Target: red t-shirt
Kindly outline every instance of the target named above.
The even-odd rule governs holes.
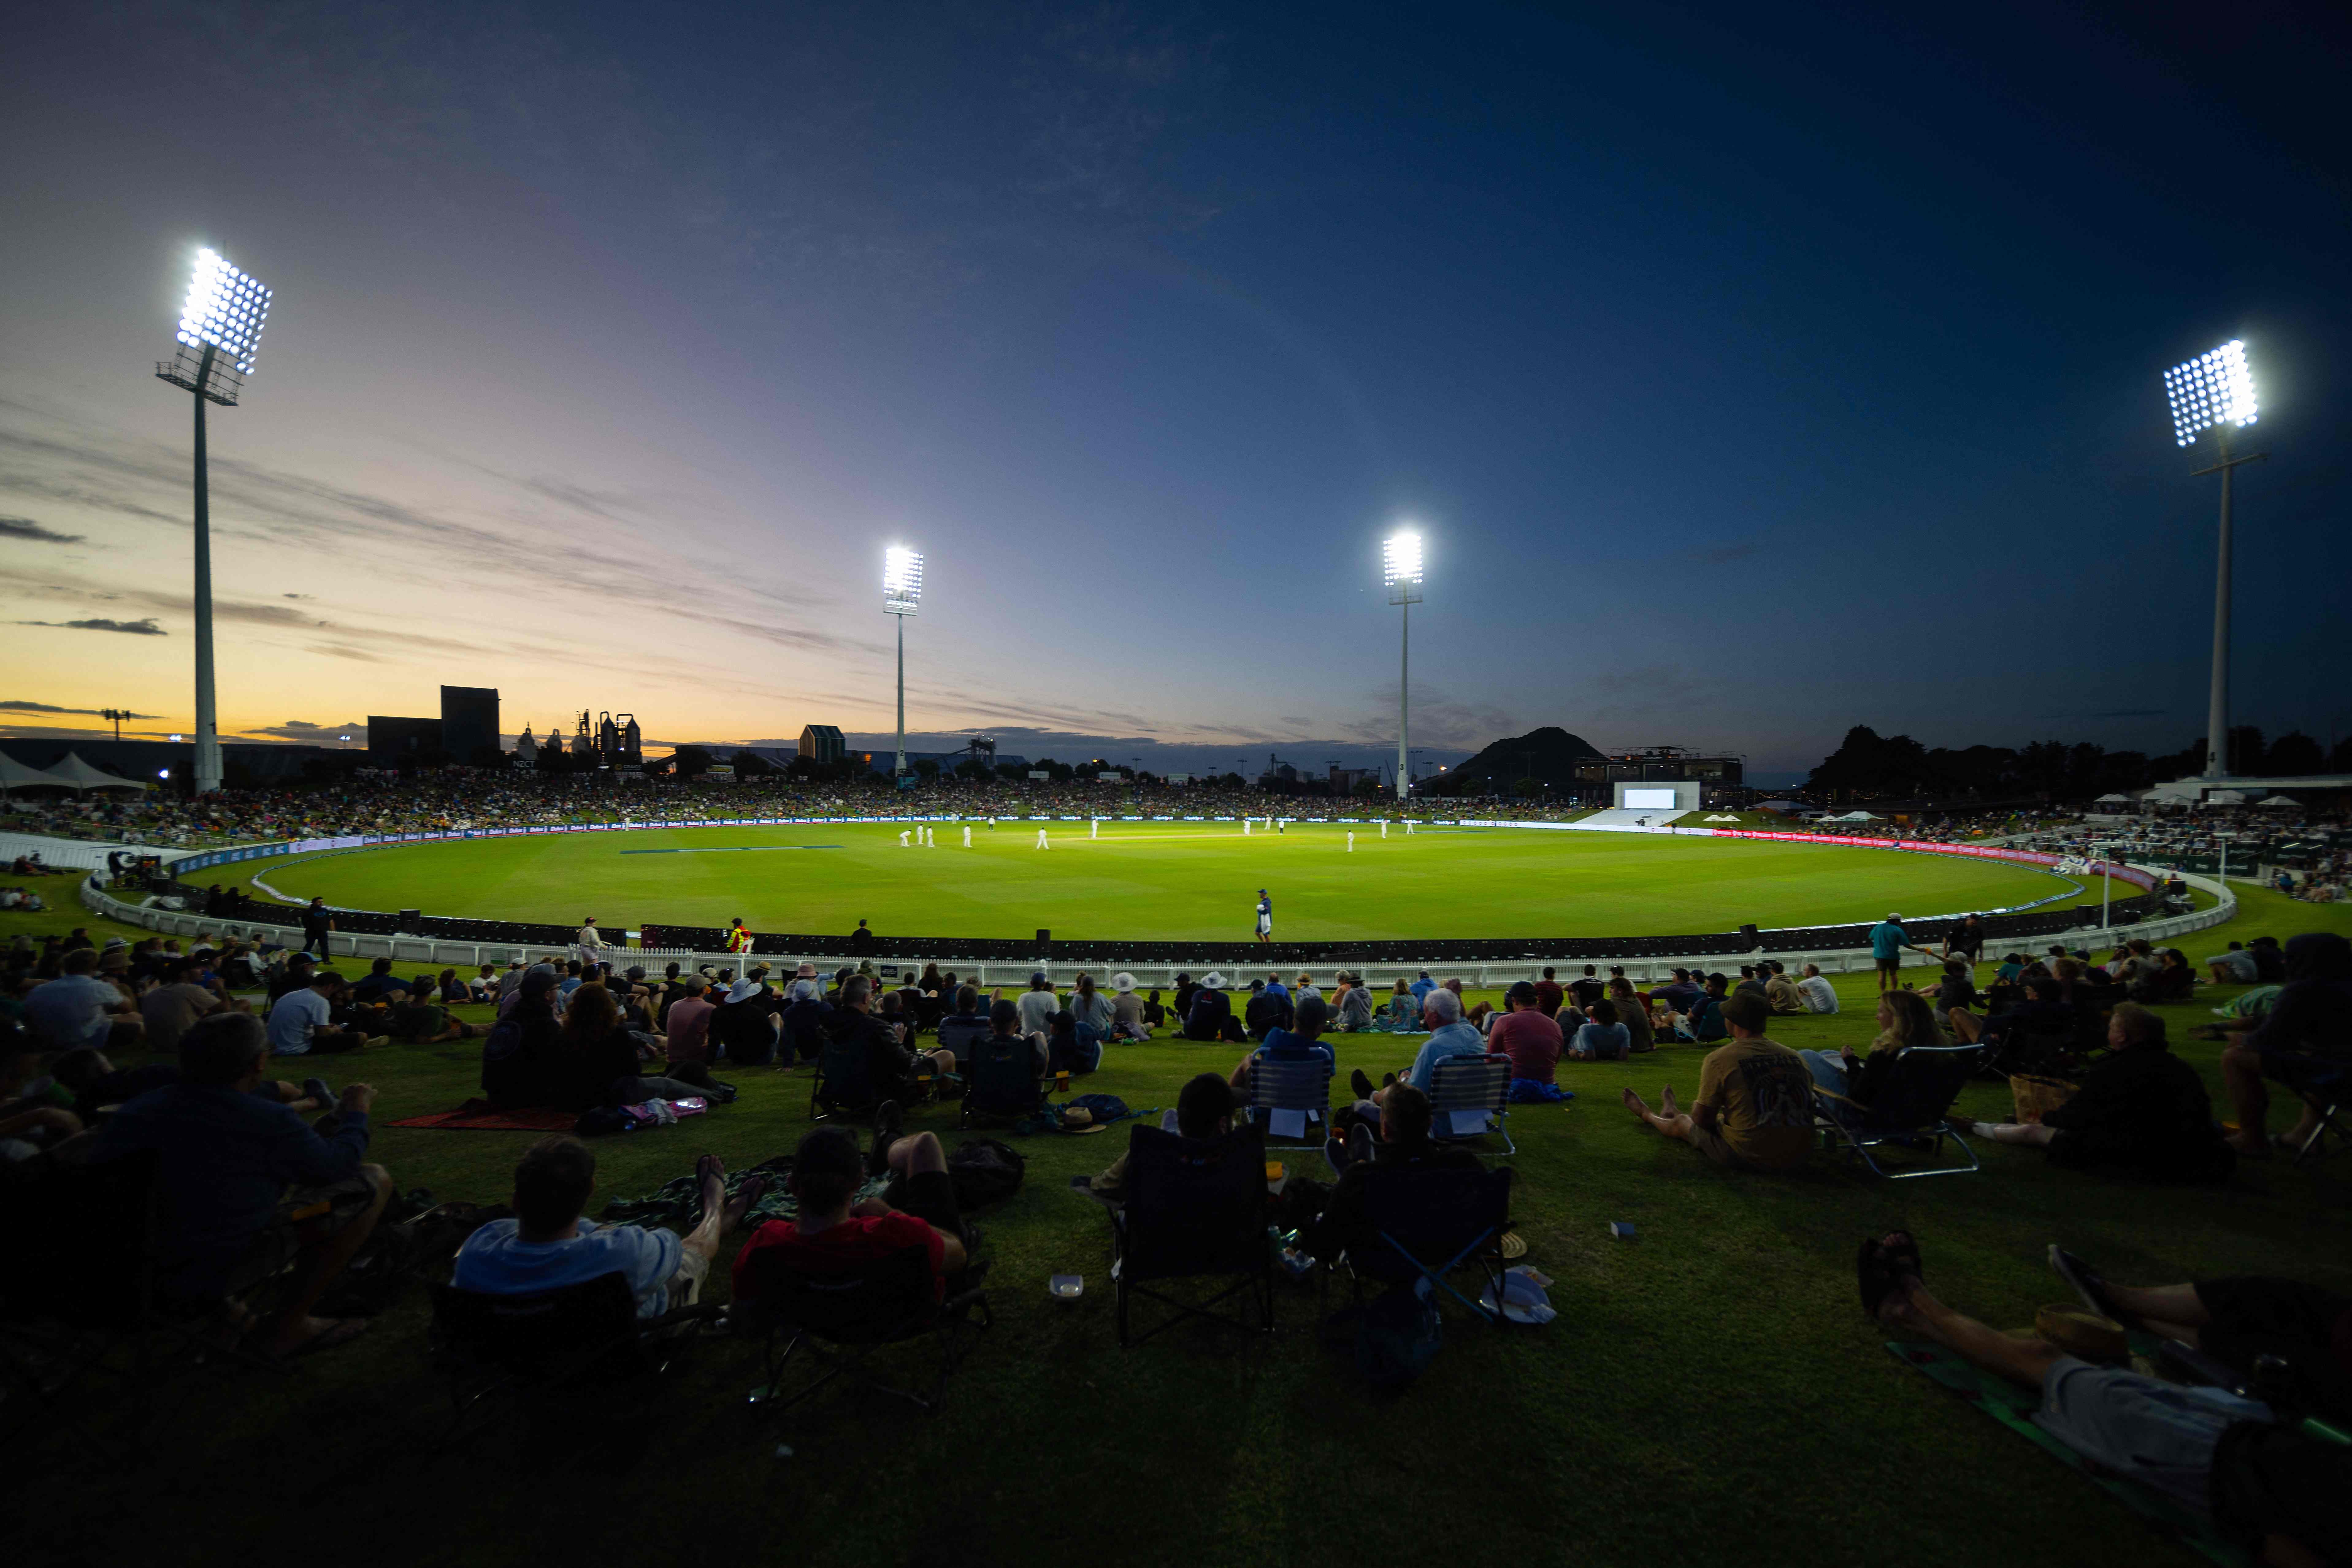
[[[802,1233],[797,1223],[772,1219],[760,1226],[737,1259],[732,1274],[734,1297],[747,1301],[756,1300],[751,1260],[763,1250],[781,1250],[783,1266],[803,1273],[836,1275],[918,1244],[927,1247],[936,1296],[944,1299],[944,1238],[922,1219],[896,1211],[877,1218],[852,1217],[812,1235]]]
[[[1563,988],[1556,981],[1548,978],[1537,980],[1534,985],[1539,1009],[1548,1016],[1556,1014],[1565,997]]]
[[[1563,1051],[1563,1035],[1559,1024],[1538,1011],[1528,1009],[1496,1016],[1488,1036],[1488,1051],[1504,1053],[1512,1060],[1512,1077],[1549,1083],[1554,1082],[1556,1065]]]

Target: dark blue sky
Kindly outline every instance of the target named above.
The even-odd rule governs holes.
[[[1357,758],[1393,745],[1396,622],[1377,587],[1378,538],[1399,518],[1429,536],[1428,604],[1415,612],[1415,737],[1458,752],[1544,722],[1603,743],[1732,747],[1767,774],[1804,769],[1856,721],[1944,745],[2067,737],[2169,751],[2202,732],[2215,489],[2169,437],[2162,369],[2232,336],[2248,341],[2264,410],[2241,493],[2237,718],[2330,737],[2352,728],[2347,659],[2347,206],[2345,32],[2329,11],[1984,8],[1928,17],[1864,9],[934,7],[354,6],[61,8],[20,26],[5,61],[7,325],[16,372],[0,392],[0,512],[79,544],[0,530],[0,643],[28,702],[184,718],[184,409],[152,381],[190,246],[212,242],[279,291],[250,397],[220,423],[225,586],[245,608],[223,671],[224,727],[279,733],[428,706],[433,681],[500,685],[511,729],[583,706],[627,708],[676,740],[887,727],[890,654],[872,582],[887,539],[927,549],[933,589],[910,638],[909,717],[924,733],[1045,731],[1126,756],[1142,740]],[[160,637],[14,622],[153,618]]]

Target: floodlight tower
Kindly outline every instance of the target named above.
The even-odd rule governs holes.
[[[253,372],[257,347],[273,293],[208,247],[197,251],[191,283],[175,335],[179,347],[173,361],[156,364],[157,378],[194,393],[194,609],[195,620],[194,791],[199,794],[219,789],[223,772],[216,723],[205,407],[207,400],[227,408],[236,405],[244,377]]]
[[[906,773],[904,683],[904,627],[906,618],[917,613],[923,583],[924,555],[903,546],[889,546],[886,550],[883,586],[886,612],[898,619],[897,748],[893,777],[894,786]]]
[[[1391,535],[1383,543],[1383,580],[1389,591],[1389,601],[1401,607],[1401,651],[1400,719],[1396,790],[1400,802],[1410,799],[1408,730],[1409,708],[1409,616],[1411,604],[1423,601],[1418,591],[1423,577],[1422,535],[1408,529]]]
[[[2258,413],[2255,392],[2242,340],[2233,340],[2168,371],[2165,378],[2179,446],[2189,447],[2209,426],[2217,432],[2220,461],[2193,474],[2221,476],[2216,593],[2206,757],[2203,778],[2228,777],[2227,729],[2231,581],[2231,482],[2234,466],[2265,459],[2263,452],[2232,459],[2230,447],[2231,429],[2253,424]]]

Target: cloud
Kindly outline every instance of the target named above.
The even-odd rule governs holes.
[[[58,706],[25,700],[0,700],[0,710],[20,712],[96,716],[104,716],[102,710],[95,710]],[[122,716],[133,720],[151,720],[163,716],[128,712]]]
[[[146,636],[168,635],[152,618],[132,622],[98,618],[60,622],[20,621],[16,624],[100,631]]]
[[[289,719],[277,725],[252,727],[238,733],[257,736],[267,736],[296,741],[331,743],[348,734],[356,742],[364,744],[367,732],[365,725],[353,721],[338,726],[315,724],[306,721]]]
[[[0,516],[0,538],[68,544],[83,542],[86,536],[58,533],[29,518],[14,516]]]
[[[312,600],[315,596],[308,594],[288,592],[281,595],[284,599],[291,601],[306,601]]]

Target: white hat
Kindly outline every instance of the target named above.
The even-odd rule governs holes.
[[[734,981],[729,988],[727,999],[731,1003],[742,1001],[759,993],[761,988],[757,982],[746,978]]]
[[[1213,971],[1203,977],[1200,984],[1203,988],[1217,989],[1224,988],[1228,984],[1227,978],[1218,972]]]
[[[1122,971],[1111,977],[1111,985],[1116,991],[1122,994],[1130,993],[1136,988],[1137,982],[1131,973]]]

